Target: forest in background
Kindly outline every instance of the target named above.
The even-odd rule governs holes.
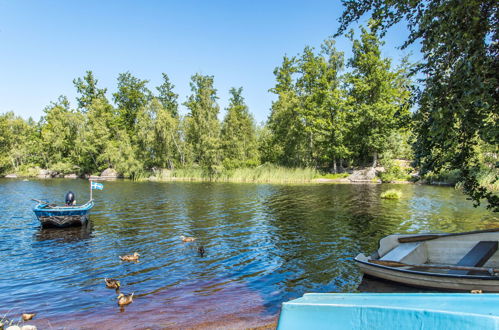
[[[449,2],[406,3],[399,6],[389,2],[372,3],[367,0],[342,0],[345,7],[338,33],[345,33],[347,26],[367,12],[374,18],[356,39],[352,31],[346,33],[352,42],[352,57],[345,60],[343,52],[335,48],[334,39],[326,39],[319,49],[306,46],[302,53],[292,57],[284,56],[282,64],[274,70],[276,85],[269,91],[276,95],[266,124],[256,124],[244,100],[242,87],[232,87],[225,117],[220,122],[214,76],[196,74],[191,77],[191,95],[182,103],[188,110],[185,116],[179,115],[179,99],[167,74],[163,73],[163,83],[151,91],[147,82],[127,72],[119,75],[116,92],[110,101],[91,71],[73,81],[78,94],[76,108],[71,107],[69,100],[63,96],[46,108],[40,121],[22,119],[11,112],[0,115],[0,174],[36,175],[39,168],[49,169],[58,173],[97,174],[111,167],[127,178],[139,179],[163,169],[188,175],[197,172],[208,180],[239,171],[271,167],[276,173],[285,169],[310,169],[312,173],[340,173],[354,167],[383,165],[386,179],[406,179],[409,173],[393,161],[400,158],[411,160],[422,176],[457,180],[477,204],[485,198],[491,207],[498,209],[497,176],[497,43],[497,8],[491,1],[477,1],[456,5]],[[397,68],[380,52],[381,38],[386,30],[403,19],[407,21],[411,34],[404,46],[422,39],[423,62],[412,66],[405,58]],[[424,73],[418,88],[411,77],[416,72]]]
[[[68,99],[62,96],[46,108],[40,121],[22,119],[11,112],[0,116],[1,147],[0,172],[28,174],[38,167],[64,174],[100,174],[104,169],[113,168],[127,178],[140,178],[154,169],[178,169],[200,168],[208,177],[239,168],[252,168],[265,164],[296,168],[313,168],[325,173],[338,173],[352,166],[377,165],[379,157],[385,166],[394,158],[412,158],[412,152],[409,144],[411,120],[410,101],[412,81],[409,77],[409,64],[405,60],[400,67],[394,68],[389,58],[383,58],[380,51],[381,41],[371,29],[363,29],[359,40],[352,38],[354,56],[346,61],[343,52],[337,50],[333,39],[325,40],[319,50],[307,46],[299,55],[292,57],[284,56],[281,66],[275,69],[276,85],[271,90],[278,98],[273,102],[267,123],[257,125],[244,101],[243,87],[231,88],[229,104],[224,118],[220,122],[218,98],[213,76],[196,74],[191,77],[191,94],[183,103],[189,112],[184,116],[179,115],[179,99],[167,74],[163,73],[163,83],[152,91],[148,87],[148,81],[137,78],[128,72],[118,75],[117,92],[112,95],[112,103],[106,96],[106,88],[101,88],[91,71],[73,81],[78,94],[76,107],[72,108]]]

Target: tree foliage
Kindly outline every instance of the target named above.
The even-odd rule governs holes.
[[[192,93],[184,104],[190,110],[187,115],[186,140],[191,152],[191,161],[202,166],[210,172],[214,172],[215,166],[220,164],[220,124],[218,119],[219,107],[216,101],[218,97],[216,95],[216,90],[213,85],[214,80],[213,76],[208,76],[196,74],[190,78],[192,79],[190,84]]]
[[[419,108],[417,114],[415,153],[423,173],[431,171],[437,172],[450,169],[458,169],[462,172],[464,190],[478,206],[481,199],[487,199],[489,208],[499,212],[499,196],[480,184],[477,176],[482,166],[479,146],[484,144],[492,146],[497,155],[499,140],[499,132],[497,125],[499,114],[498,104],[499,100],[497,74],[499,70],[499,57],[498,28],[499,22],[497,1],[483,0],[457,1],[453,0],[437,1],[414,1],[410,0],[394,1],[342,0],[345,10],[340,20],[341,25],[338,33],[344,32],[349,25],[368,12],[378,24],[377,29],[382,33],[397,23],[406,23],[411,34],[402,46],[405,47],[416,42],[421,42],[424,59],[417,68],[422,75],[423,90],[418,95]]]
[[[223,162],[225,168],[233,168],[258,165],[258,158],[257,145],[254,120],[245,103],[242,94],[242,87],[238,88],[231,88],[229,92],[231,93],[230,103],[226,115],[222,124],[221,133],[221,147]]]

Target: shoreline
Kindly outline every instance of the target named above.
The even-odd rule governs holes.
[[[375,185],[380,184],[418,184],[438,186],[454,186],[453,184],[440,182],[433,183],[415,182],[403,180],[398,180],[387,182],[382,182],[380,178],[373,180],[351,180],[344,178],[333,179],[323,178],[316,178],[304,180],[295,180],[291,179],[287,180],[271,180],[248,180],[242,179],[220,178],[210,179],[195,177],[177,177],[159,178],[155,177],[143,178],[135,180],[129,178],[117,177],[101,177],[97,176],[85,177],[57,177],[59,176],[49,177],[25,176],[18,175],[14,176],[6,176],[0,177],[0,179],[28,181],[33,180],[58,180],[62,179],[75,180],[77,179],[99,181],[114,181],[118,180],[122,181],[143,182],[208,182],[231,183],[244,183],[277,184],[371,184]]]

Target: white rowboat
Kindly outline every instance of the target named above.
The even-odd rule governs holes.
[[[378,251],[369,257],[361,253],[354,258],[363,273],[375,277],[408,285],[436,289],[461,291],[480,290],[484,292],[499,292],[499,254],[498,250],[499,228],[486,230],[461,233],[444,234],[390,235],[380,240]]]

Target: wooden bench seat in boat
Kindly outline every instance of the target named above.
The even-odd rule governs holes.
[[[498,241],[479,241],[457,264],[457,266],[482,267],[492,256],[496,252],[498,248]],[[464,275],[469,275],[472,271],[456,270],[450,270],[447,274]]]
[[[422,242],[412,242],[408,243],[404,243],[400,244],[391,250],[382,257],[381,256],[380,260],[387,261],[393,261],[402,262],[404,258],[405,258],[412,254],[413,253],[415,253],[419,246],[421,246]]]

